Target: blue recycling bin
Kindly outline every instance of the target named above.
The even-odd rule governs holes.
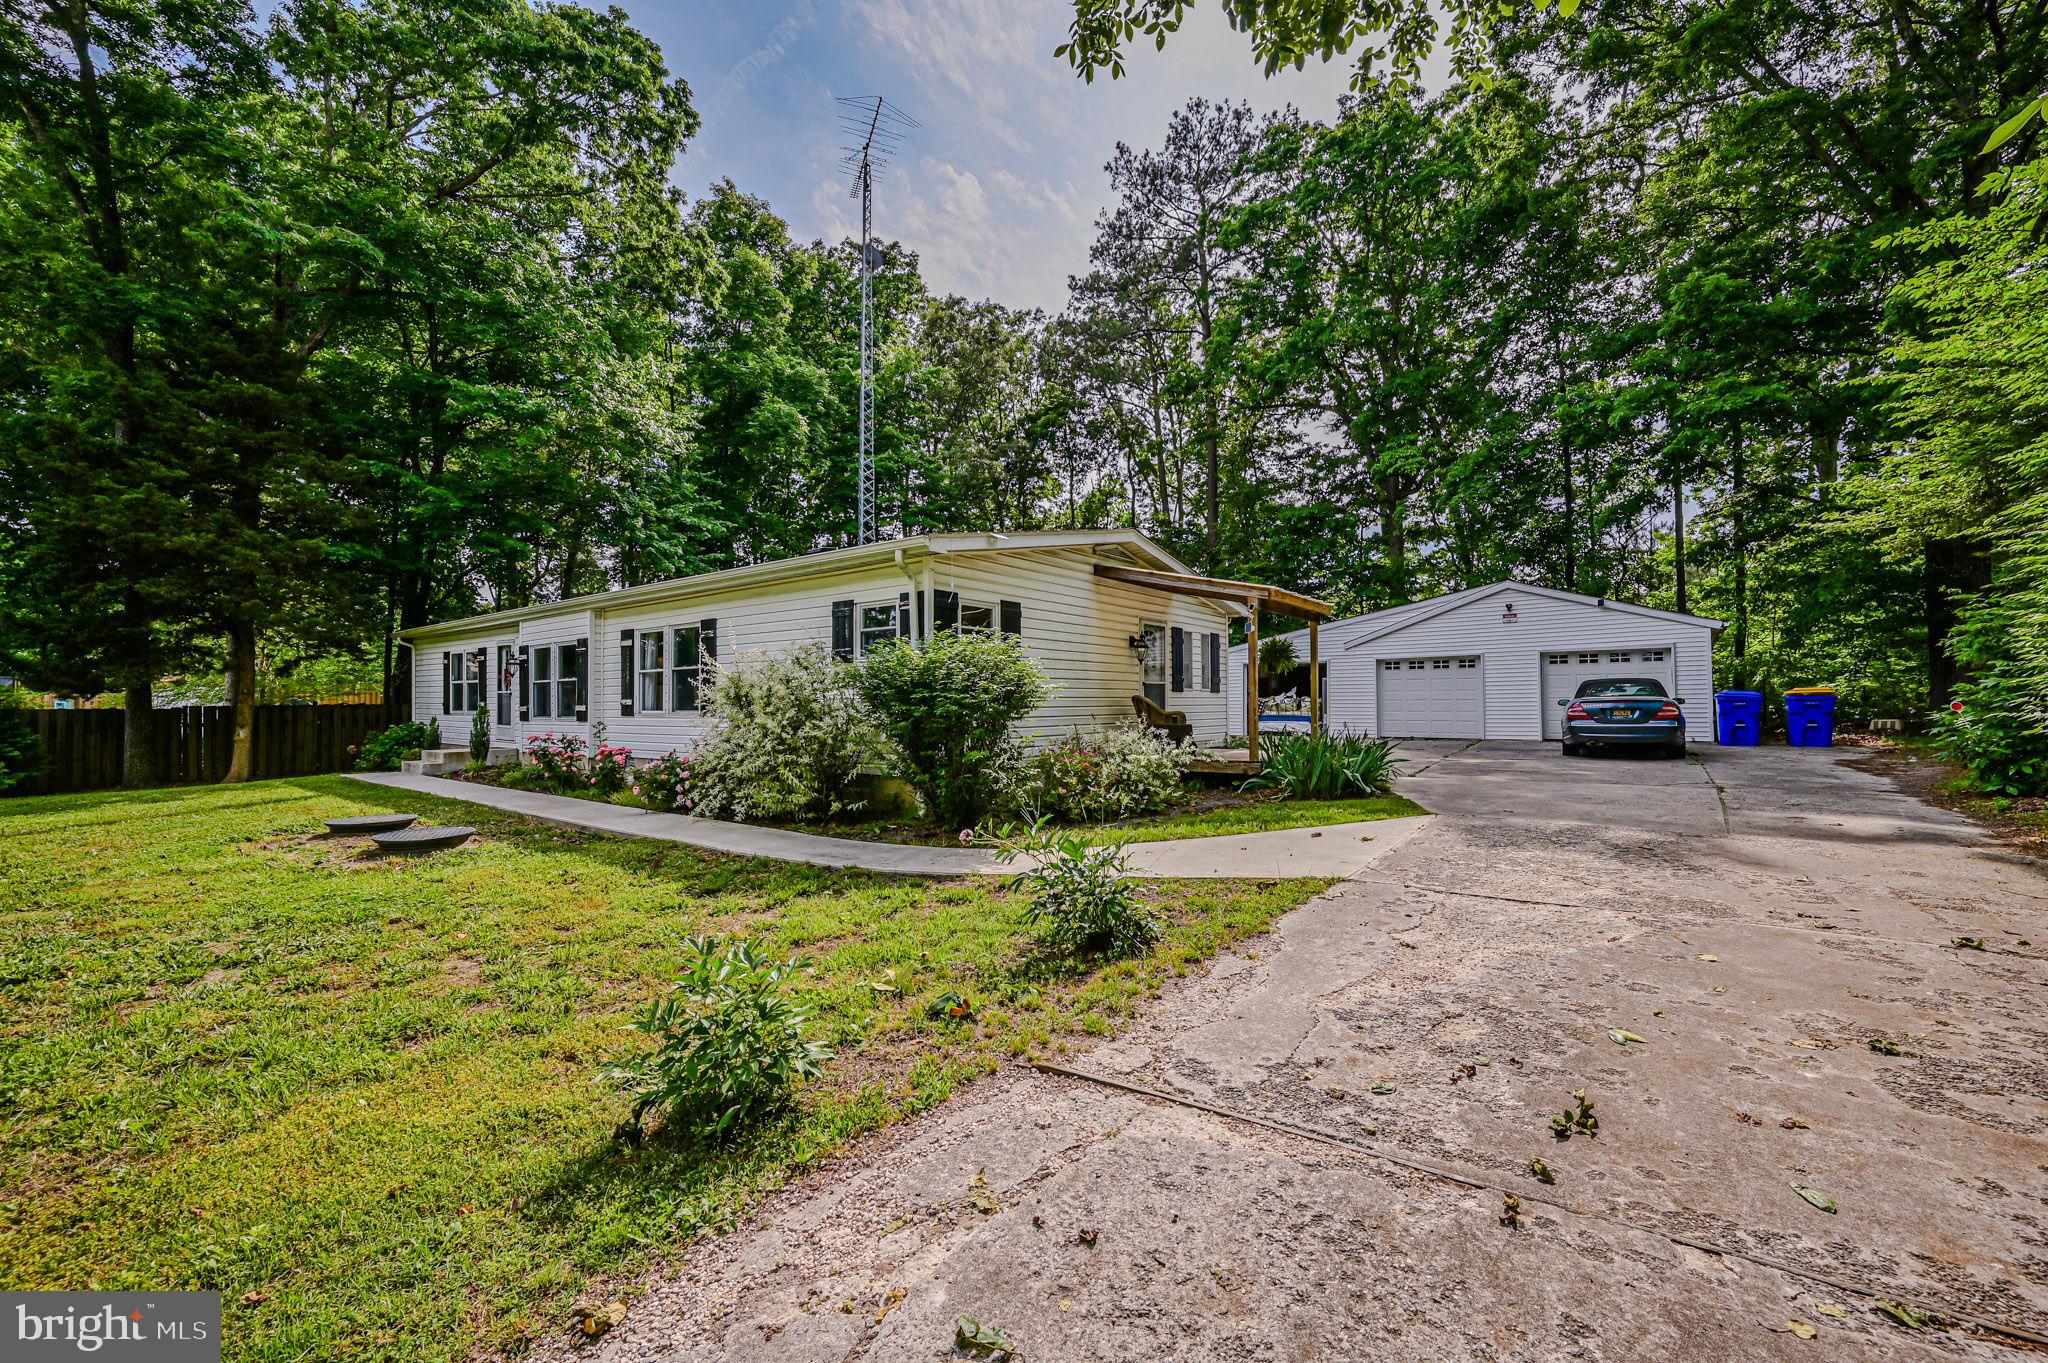
[[[1831,747],[1837,698],[1832,691],[1788,691],[1785,696],[1788,744],[1795,746]]]
[[[1715,694],[1716,736],[1720,744],[1730,746],[1756,746],[1760,742],[1763,708],[1763,695],[1755,691],[1729,690]]]

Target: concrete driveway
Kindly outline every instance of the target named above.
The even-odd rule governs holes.
[[[1701,748],[1693,760],[1563,759],[1550,744],[1412,744],[1410,794],[1441,814],[1429,827],[1170,998],[1143,1024],[1072,1065],[1183,1102],[1028,1069],[997,1078],[774,1200],[750,1228],[695,1248],[595,1350],[601,1358],[887,1360],[947,1357],[961,1313],[1001,1326],[1030,1360],[2014,1358],[2022,1349],[1972,1320],[2048,1335],[2048,875],[1830,751]],[[1554,1139],[1548,1124],[1579,1088],[1593,1099],[1599,1135]],[[1914,1328],[1874,1307],[1879,1296],[1949,1315],[1949,1328]],[[1503,1188],[1522,1198],[1516,1225],[1503,1224]],[[1793,1185],[1814,1189],[1838,1210],[1810,1206]],[[999,1211],[975,1202],[979,1170]]]

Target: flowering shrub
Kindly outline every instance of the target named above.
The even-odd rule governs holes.
[[[779,654],[754,654],[720,667],[702,699],[709,732],[691,754],[691,793],[701,814],[738,820],[828,816],[854,806],[846,794],[860,768],[880,750],[880,734],[853,691],[846,669],[821,647],[810,646]]]
[[[1023,765],[1010,793],[1010,802],[1029,818],[1047,818],[1060,823],[1098,823],[1164,809],[1182,798],[1181,771],[1188,747],[1165,742],[1147,727],[1134,721],[1120,722],[1086,734],[1078,732],[1038,752]]]
[[[589,786],[595,793],[608,799],[626,788],[631,768],[631,748],[601,742],[591,753],[587,768]]]
[[[545,780],[554,785],[565,788],[584,784],[583,757],[587,745],[583,739],[570,735],[558,735],[551,731],[528,739],[526,761],[538,769]]]
[[[630,770],[628,781],[635,795],[648,809],[660,812],[675,812],[691,809],[694,802],[691,793],[692,770],[690,758],[673,751]]]

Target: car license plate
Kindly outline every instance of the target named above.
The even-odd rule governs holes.
[[[1609,711],[1608,717],[1613,720],[1626,721],[1632,721],[1639,718],[1640,712],[1632,709],[1624,710],[1618,709]]]

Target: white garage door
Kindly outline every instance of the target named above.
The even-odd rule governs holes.
[[[1401,738],[1480,738],[1484,736],[1484,703],[1481,660],[1476,656],[1382,660],[1379,665],[1378,714],[1380,735]]]
[[[1669,648],[1609,648],[1546,653],[1544,657],[1543,733],[1546,739],[1561,739],[1564,710],[1556,701],[1573,697],[1581,681],[1610,677],[1642,677],[1660,680],[1669,694],[1675,688],[1675,665]]]

